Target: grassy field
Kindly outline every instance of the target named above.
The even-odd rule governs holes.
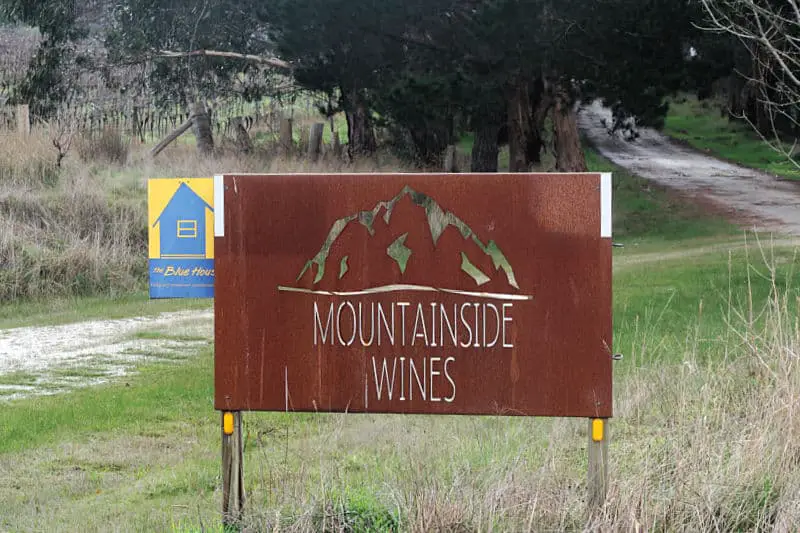
[[[210,300],[198,299],[170,300],[150,300],[148,292],[138,291],[116,296],[81,296],[70,298],[55,298],[47,301],[39,299],[30,301],[11,302],[0,305],[0,329],[15,327],[56,325],[76,322],[81,320],[114,319],[135,316],[151,316],[161,313],[177,311],[209,308],[213,305]]]
[[[246,531],[527,531],[604,530],[709,531],[796,530],[800,527],[799,418],[800,395],[797,249],[742,232],[671,193],[624,172],[587,150],[591,170],[614,172],[614,241],[625,245],[614,250],[614,351],[625,355],[615,366],[615,418],[611,424],[611,465],[608,504],[597,516],[586,517],[586,420],[564,419],[245,413]],[[213,407],[213,351],[201,343],[188,346],[180,360],[136,363],[135,372],[103,385],[56,395],[0,402],[0,531],[220,531],[220,419]],[[209,307],[210,301],[149,302],[141,288],[121,294],[81,295],[0,305],[0,327],[68,322],[88,318],[128,316]],[[129,196],[139,179],[135,163],[92,170],[109,202]],[[179,158],[157,166],[143,166],[139,173],[170,175],[183,164],[196,176],[207,169]],[[180,331],[141,330],[137,338],[181,340]],[[27,220],[12,220],[18,238],[32,236]],[[248,159],[235,163],[258,171],[264,163]],[[59,183],[55,189],[34,189],[34,194],[65,194]],[[6,376],[2,379],[27,380],[31,376]]]
[[[741,122],[731,122],[721,110],[720,105],[712,100],[699,101],[693,97],[682,97],[671,102],[664,130],[667,135],[686,142],[698,149],[712,154],[718,157],[746,166],[762,170],[787,179],[800,179],[800,168],[789,160],[782,154],[775,151],[761,140],[748,124]]]
[[[622,252],[615,265],[615,349],[626,356],[616,364],[615,419],[612,424],[610,500],[598,524],[613,529],[633,527],[634,520],[648,529],[739,530],[800,524],[796,511],[800,478],[790,466],[800,452],[796,439],[800,426],[791,406],[800,401],[800,380],[796,364],[798,291],[793,249],[770,249],[763,259],[758,247],[734,247],[685,258],[636,262],[638,254]],[[449,530],[572,530],[584,527],[585,420],[347,415],[297,415],[249,413],[244,416],[248,524],[257,530],[334,531]],[[57,396],[12,402],[0,411],[0,528],[12,531],[45,530],[103,531],[110,522],[119,530],[213,531],[219,529],[219,416],[212,408],[212,352],[201,348],[181,364],[141,366],[137,375],[120,382]]]

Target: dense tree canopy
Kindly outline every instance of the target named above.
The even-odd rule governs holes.
[[[209,49],[238,52],[244,54],[262,54],[268,49],[261,21],[263,17],[261,2],[254,0],[125,0],[116,4],[113,14],[113,27],[106,38],[112,63],[147,59],[152,62],[146,88],[165,100],[186,104],[200,97],[211,97],[230,90],[232,77],[237,74],[259,76],[256,65],[240,60],[216,57],[159,58],[161,51],[189,51]],[[241,88],[246,97],[256,97],[258,84],[244,84]]]
[[[309,89],[337,95],[339,107],[346,113],[349,128],[349,144],[352,155],[375,151],[376,143],[374,135],[372,111],[375,98],[399,78],[410,59],[405,37],[415,30],[415,23],[435,9],[436,1],[424,2],[417,0],[388,0],[381,2],[373,2],[342,0],[272,0],[266,9],[269,32],[278,56],[292,63],[296,80]]]
[[[218,56],[163,57],[164,50],[185,53],[200,49],[278,57],[290,64],[293,79],[307,90],[327,94],[334,107],[327,112],[343,111],[347,116],[350,152],[354,156],[373,152],[377,148],[376,127],[387,133],[392,143],[424,164],[438,165],[445,147],[468,132],[474,133],[473,169],[496,171],[498,146],[508,142],[512,171],[526,170],[540,161],[543,150],[552,150],[559,170],[582,170],[584,166],[575,114],[575,102],[600,98],[613,108],[617,120],[634,115],[642,124],[659,125],[666,113],[665,96],[679,88],[710,86],[708,60],[722,56],[732,65],[735,58],[718,41],[702,40],[693,24],[702,8],[696,1],[648,0],[388,0],[120,0],[114,3],[113,26],[106,39],[112,63],[149,61],[148,79],[143,88],[166,99],[183,104],[228,92],[233,86],[248,99],[260,96],[258,79],[264,72],[257,62]],[[6,14],[39,27],[55,44],[69,42],[75,30],[74,17],[60,1],[0,0]]]
[[[581,168],[577,131],[574,125],[573,103],[579,98],[602,97],[613,106],[618,116],[635,115],[650,124],[658,124],[665,111],[663,96],[679,87],[686,75],[685,44],[691,28],[688,4],[666,0],[601,0],[597,2],[541,0],[513,0],[404,2],[393,0],[383,2],[308,0],[279,0],[270,3],[268,22],[278,55],[295,64],[297,80],[310,89],[338,93],[351,125],[351,143],[359,144],[358,151],[370,151],[375,145],[366,135],[355,135],[375,110],[396,128],[404,129],[420,159],[431,163],[463,125],[476,131],[476,156],[473,163],[480,169],[496,169],[496,140],[509,140],[513,169],[522,171],[539,160],[545,123],[553,123],[559,162],[563,169]]]

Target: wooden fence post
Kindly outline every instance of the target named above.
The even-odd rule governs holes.
[[[293,140],[293,120],[290,118],[285,118],[281,121],[280,130],[280,157],[289,158],[292,156],[294,143]]]
[[[308,127],[302,126],[300,128],[299,136],[298,151],[301,155],[308,150],[310,136],[310,132]]]
[[[132,114],[131,118],[130,131],[131,138],[139,140],[140,142],[144,142],[144,140],[140,130],[139,108],[134,105],[132,109]]]
[[[222,508],[223,516],[223,525],[226,529],[230,527],[238,527],[241,523],[245,499],[243,477],[243,449],[241,420],[241,412],[222,412],[222,450],[223,504]]]
[[[324,123],[314,123],[311,128],[308,149],[308,156],[310,161],[317,162],[322,151],[322,144],[324,128]]]
[[[589,436],[588,441],[588,511],[590,515],[601,509],[605,503],[608,479],[608,450],[607,419],[591,418],[588,421]]]
[[[30,135],[31,130],[30,117],[30,112],[29,105],[25,104],[17,105],[15,111],[16,115],[17,127],[18,133],[26,136]]]
[[[231,118],[230,125],[233,129],[236,140],[237,150],[241,153],[248,153],[252,151],[252,142],[246,129],[242,117],[239,116]]]
[[[449,145],[446,149],[444,161],[444,172],[450,173],[454,173],[459,172],[457,161],[457,149],[455,145]]]

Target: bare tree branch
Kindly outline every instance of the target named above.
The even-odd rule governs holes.
[[[292,71],[292,66],[287,62],[277,58],[256,55],[222,51],[210,50],[197,50],[185,52],[161,50],[150,57],[173,58],[202,57],[218,57],[234,59],[239,59],[269,66],[286,71]]]
[[[764,141],[774,150],[786,156],[800,169],[800,161],[795,161],[794,154],[798,141],[786,142],[786,128],[779,127],[779,122],[792,125],[795,130],[800,126],[800,28],[800,0],[784,0],[780,2],[766,2],[759,0],[700,0],[707,15],[707,25],[698,27],[711,32],[731,35],[740,41],[749,51],[752,61],[753,74],[745,76],[749,85],[759,91],[757,103],[764,114],[759,117],[767,120],[769,124],[754,124],[752,118],[745,113],[738,117],[748,122]]]

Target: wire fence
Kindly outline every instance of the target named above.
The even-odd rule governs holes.
[[[144,143],[162,139],[190,118],[190,110],[183,106],[167,106],[139,105],[119,100],[96,104],[62,105],[51,120],[69,124],[73,130],[85,137],[98,137],[108,130],[113,130]],[[230,100],[209,106],[212,125],[215,135],[228,136],[233,134],[233,128],[240,124],[248,131],[255,129],[273,129],[287,112],[286,108],[277,103],[255,103],[242,100]],[[0,133],[20,132],[31,127],[27,106],[7,106],[0,106]],[[313,112],[313,107],[309,104],[307,112]]]

